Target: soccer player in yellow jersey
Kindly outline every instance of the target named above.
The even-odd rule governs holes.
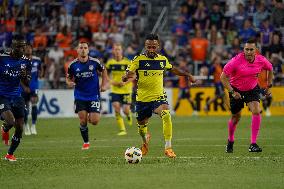
[[[122,45],[120,44],[114,44],[112,48],[112,50],[113,58],[109,59],[106,65],[106,67],[110,75],[111,81],[110,80],[111,86],[111,92],[110,97],[115,113],[116,120],[119,127],[120,131],[118,134],[119,136],[128,134],[126,132],[125,125],[123,119],[121,115],[121,109],[122,109],[127,118],[128,125],[132,125],[132,116],[130,108],[131,101],[132,85],[132,80],[129,80],[126,82],[121,81],[122,76],[126,73],[126,70],[129,64],[131,63],[129,59],[123,57],[122,49]]]
[[[143,156],[147,154],[149,145],[150,135],[147,130],[147,127],[149,119],[152,115],[152,113],[158,114],[162,118],[163,126],[163,131],[165,142],[165,155],[171,158],[177,157],[172,148],[171,142],[172,136],[172,124],[170,112],[166,94],[163,85],[164,72],[168,70],[176,75],[185,76],[189,77],[189,82],[195,83],[194,77],[190,74],[171,65],[166,57],[158,54],[159,50],[159,37],[155,34],[150,34],[146,37],[145,46],[145,53],[135,57],[128,68],[126,74],[121,78],[125,82],[129,79],[135,77],[136,73],[137,83],[136,110],[136,116],[138,124],[138,131],[142,138],[143,142],[141,149]]]

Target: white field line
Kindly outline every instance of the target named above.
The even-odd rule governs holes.
[[[37,140],[29,140],[29,138],[25,138],[20,142],[27,143],[65,143],[70,143],[76,141],[78,140],[75,140]],[[226,138],[176,138],[178,139],[173,139],[173,141],[225,141],[226,143]],[[91,141],[100,142],[131,142],[131,141],[135,142],[139,142],[140,138],[138,137],[135,139],[110,139],[112,140],[106,139],[98,139],[92,140],[91,138]],[[265,138],[258,137],[260,138],[257,139],[264,140],[275,140],[280,141],[284,140],[284,139]],[[239,138],[236,140],[249,140],[249,138]],[[150,140],[152,141],[155,140],[159,141],[162,139],[158,138]]]
[[[271,159],[283,159],[284,157],[278,156],[257,156],[253,157],[249,156],[235,156],[231,157],[227,156],[209,156],[211,157],[203,156],[179,156],[174,159],[177,159],[219,159],[245,159],[252,160]],[[124,159],[123,156],[118,157],[118,156],[109,157],[111,156],[100,157],[96,158],[97,157],[88,157],[68,156],[64,157],[60,156],[61,157],[38,157],[28,158],[30,157],[22,158],[16,158],[19,160],[47,160],[66,159],[94,159],[98,160],[109,159],[109,160],[116,159]],[[168,157],[164,156],[146,156],[148,157],[143,157],[143,159],[169,159]],[[0,158],[3,159],[5,158]]]

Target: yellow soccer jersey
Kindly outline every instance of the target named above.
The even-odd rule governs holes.
[[[117,82],[121,82],[122,80],[122,76],[125,75],[127,67],[131,63],[129,59],[125,58],[121,59],[123,60],[117,61],[115,59],[111,59],[107,61],[106,66],[107,70],[110,72],[111,80]],[[121,87],[116,86],[112,85],[111,87],[111,91],[112,93],[121,94],[127,94],[132,93],[132,82],[130,82],[125,85]]]
[[[140,55],[135,57],[132,61],[132,62],[128,68],[129,71],[136,72],[137,76],[137,87],[138,85],[136,100],[138,101],[145,102],[149,102],[163,99],[165,95],[163,84],[164,71],[172,68],[172,66],[169,62],[167,58],[165,56],[159,55],[153,59],[149,58],[143,54]]]

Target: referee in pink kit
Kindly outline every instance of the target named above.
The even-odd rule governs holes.
[[[252,113],[251,128],[251,143],[249,147],[249,152],[261,152],[262,150],[257,144],[256,142],[260,127],[261,123],[260,93],[260,89],[258,85],[258,74],[263,70],[268,70],[268,87],[266,90],[266,95],[270,95],[270,89],[272,85],[273,74],[272,65],[265,57],[256,53],[256,43],[255,39],[249,39],[244,46],[243,52],[238,54],[229,61],[225,66],[221,75],[221,81],[226,89],[229,91],[231,111],[232,115],[228,123],[228,142],[226,148],[227,153],[233,153],[234,135],[237,125],[241,117],[241,111],[244,106],[244,102],[247,105]]]

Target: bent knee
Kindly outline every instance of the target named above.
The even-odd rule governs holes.
[[[99,120],[90,120],[90,123],[93,125],[97,125],[99,122]]]

